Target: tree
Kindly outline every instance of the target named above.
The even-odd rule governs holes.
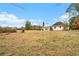
[[[44,27],[45,25],[44,21],[42,26]]]
[[[75,15],[73,16],[78,15],[79,17],[79,3],[74,3],[70,4],[71,5],[67,8],[66,13],[72,14],[69,16]]]
[[[26,21],[25,28],[27,30],[31,30],[31,28],[32,26],[30,21]]]
[[[79,28],[79,18],[77,17],[72,17],[70,20],[70,28],[74,30],[74,29],[78,30]]]
[[[79,3],[71,3],[69,7],[67,8],[66,13],[70,14],[69,15],[69,29],[78,29],[77,25],[78,27],[78,22],[76,21],[79,21]]]

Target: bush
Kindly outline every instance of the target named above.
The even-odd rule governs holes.
[[[16,32],[16,29],[11,27],[0,27],[0,33],[12,33]]]
[[[33,25],[32,28],[32,30],[41,30],[42,28],[42,26],[38,25]]]
[[[53,26],[50,26],[50,30],[53,30],[52,27]]]

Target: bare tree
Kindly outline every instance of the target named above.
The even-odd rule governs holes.
[[[74,16],[76,15],[79,16],[79,3],[71,3],[73,4],[69,4],[71,5],[67,8],[66,13],[69,13],[69,16],[75,15]]]

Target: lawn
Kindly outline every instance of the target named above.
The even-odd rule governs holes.
[[[74,56],[72,55],[76,56],[79,56],[79,31],[26,31],[25,33],[21,33],[21,31],[20,31],[16,33],[0,33],[0,55],[3,56]]]

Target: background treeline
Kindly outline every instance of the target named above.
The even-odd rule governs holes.
[[[12,33],[17,32],[16,28],[10,27],[0,27],[0,33]]]
[[[41,30],[42,28],[42,26],[38,25],[33,25],[31,29],[32,30]]]
[[[42,26],[38,25],[32,25],[30,21],[26,21],[25,26],[25,30],[41,30],[42,28]]]
[[[24,27],[16,28],[18,27],[12,27],[6,26],[8,27],[1,27],[0,25],[0,33],[14,33],[18,31],[16,30],[25,30],[23,31],[28,30],[41,30],[42,28],[42,26],[38,25],[32,25],[30,21],[26,21],[26,23]]]

